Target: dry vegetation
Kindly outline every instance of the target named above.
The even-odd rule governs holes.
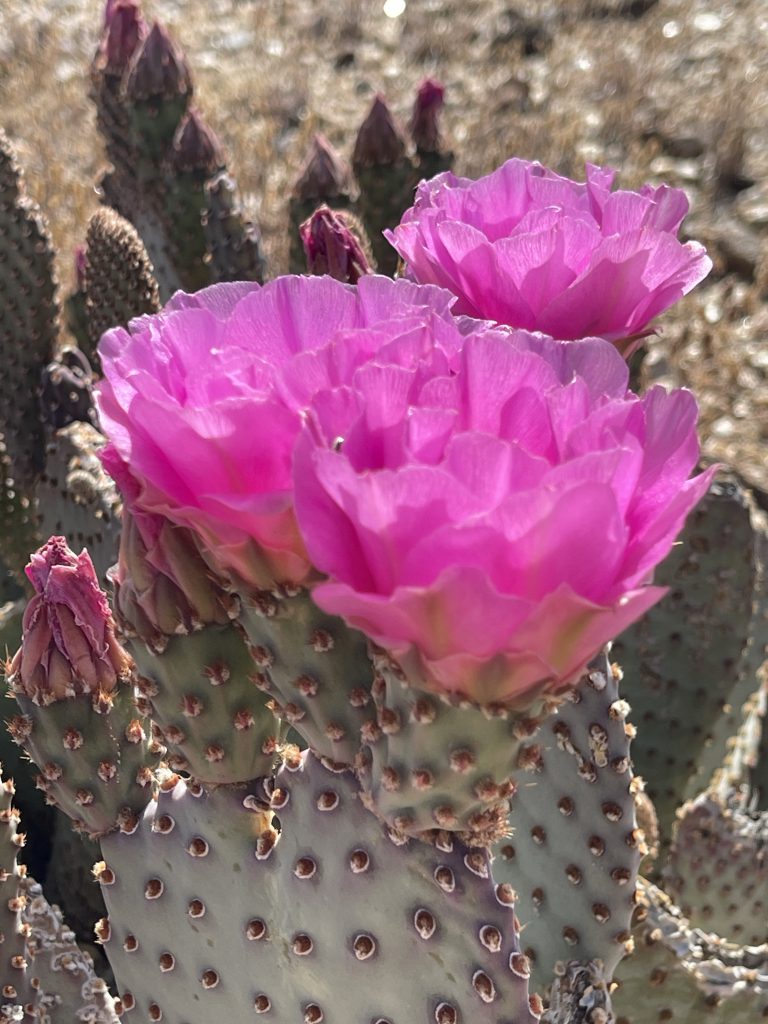
[[[400,18],[387,19],[378,0],[144,0],[147,12],[163,18],[186,49],[196,75],[199,105],[226,144],[242,188],[266,235],[274,274],[283,268],[286,250],[286,196],[313,131],[321,129],[346,153],[374,92],[383,90],[398,113],[406,116],[418,81],[429,73],[448,86],[445,125],[458,156],[459,173],[484,174],[510,154],[536,158],[569,174],[581,175],[585,160],[613,164],[628,187],[662,179],[685,188],[693,202],[687,232],[709,244],[717,267],[710,281],[664,319],[662,334],[652,342],[647,377],[691,385],[700,397],[705,453],[730,463],[768,492],[765,452],[768,441],[768,334],[766,236],[768,229],[768,141],[766,134],[768,3],[756,0],[410,0]],[[97,201],[91,184],[103,158],[87,93],[87,67],[96,39],[104,0],[3,0],[3,34],[0,38],[0,122],[17,142],[28,170],[30,191],[47,211],[60,252],[62,281],[71,281],[71,254]]]

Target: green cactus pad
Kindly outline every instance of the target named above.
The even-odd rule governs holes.
[[[139,689],[148,704],[146,709],[158,727],[168,750],[168,763],[176,770],[185,771],[206,784],[232,784],[271,774],[281,740],[280,724],[270,710],[270,696],[257,686],[254,675],[255,669],[241,633],[232,622],[223,626],[210,625],[188,635],[166,638],[162,651],[153,651],[139,639],[127,641],[127,647],[135,659],[140,676]]]
[[[535,733],[546,708],[543,700],[525,713],[516,713],[499,706],[480,707],[467,700],[452,700],[408,684],[402,671],[383,654],[374,658],[377,675],[373,690],[378,720],[367,724],[362,733],[367,744],[361,776],[367,799],[376,813],[404,834],[415,835],[437,828],[460,832],[464,840],[476,845],[487,846],[506,831],[508,804],[517,754]]]
[[[48,230],[38,208],[26,195],[23,181],[13,148],[5,135],[0,131],[0,358],[3,368],[3,386],[0,392],[0,432],[4,437],[6,453],[10,460],[11,476],[19,493],[28,494],[32,482],[42,467],[44,440],[36,399],[42,370],[53,359],[58,333],[58,309],[54,268],[54,254]]]
[[[30,962],[29,970],[36,992],[33,1018],[41,1024],[69,1024],[73,1022],[86,1022],[90,1024],[119,1024],[116,1002],[109,992],[106,982],[96,974],[91,955],[75,943],[73,934],[57,907],[48,903],[39,884],[28,878],[23,883],[25,905],[22,916],[24,923],[30,930],[27,946]]]
[[[743,795],[733,793],[726,801],[712,793],[705,793],[679,810],[670,857],[663,873],[665,891],[678,905],[692,926],[716,933],[725,940],[746,945],[755,945],[768,942],[768,814],[750,813]]]
[[[236,181],[223,170],[205,184],[205,207],[202,214],[202,220],[210,277],[213,283],[237,281],[248,281],[263,282],[266,263],[258,227],[246,217],[239,196]]]
[[[17,854],[24,844],[24,836],[18,833],[19,813],[12,805],[14,787],[10,780],[4,781],[0,773],[0,934],[2,941],[0,948],[0,1021],[25,1021],[29,1018],[24,1013],[23,1007],[34,1000],[34,992],[31,986],[31,975],[21,913],[24,905],[22,883],[26,868],[18,863]]]
[[[729,478],[715,482],[704,500],[692,513],[678,543],[656,574],[655,583],[671,588],[667,596],[616,641],[612,652],[627,674],[623,694],[631,706],[637,733],[632,756],[657,810],[663,843],[668,843],[676,809],[684,800],[691,778],[703,789],[726,750],[719,747],[706,777],[701,778],[698,766],[726,708],[737,710],[754,687],[754,680],[744,683],[744,672],[751,672],[754,597],[761,575],[752,501],[737,483]]]
[[[539,1017],[529,1009],[525,958],[519,953],[513,910],[505,887],[496,890],[489,879],[487,856],[444,838],[439,846],[394,840],[360,804],[354,779],[347,773],[330,773],[308,753],[280,771],[272,786],[204,793],[169,779],[134,836],[109,836],[101,843],[106,864],[98,866],[110,914],[105,945],[121,989],[123,1007],[135,1006],[140,1018],[175,1024],[209,1024],[214,1020],[248,1021],[263,1013],[265,1020],[335,1024],[532,1024]],[[269,794],[282,831],[271,829],[263,800]]]
[[[628,707],[619,697],[619,679],[604,654],[595,660],[572,696],[546,722],[522,756],[525,765],[514,774],[515,790],[509,818],[510,836],[494,845],[493,875],[496,881],[510,884],[518,893],[517,913],[523,927],[521,943],[533,965],[532,984],[541,991],[550,982],[557,961],[601,959],[609,978],[625,952],[630,934],[636,878],[642,851],[636,826],[630,752],[631,730],[626,721]]]
[[[370,690],[374,672],[367,651],[367,639],[363,634],[346,626],[341,619],[321,612],[305,591],[292,596],[279,599],[266,593],[244,598],[241,618],[259,681],[275,700],[277,713],[289,723],[317,755],[337,764],[348,765],[353,763],[360,748],[360,731],[365,723],[376,719]]]
[[[102,586],[106,583],[107,570],[116,562],[120,532],[121,501],[113,481],[105,472],[97,454],[105,443],[104,437],[88,423],[76,422],[56,432],[48,447],[45,470],[37,489],[41,518],[41,528],[46,536],[65,536],[70,547],[76,550],[87,547]]]
[[[86,353],[95,371],[100,372],[100,363],[96,349],[101,335],[110,328],[117,326],[125,327],[132,318],[157,311],[160,307],[158,286],[149,257],[141,239],[133,226],[115,211],[105,208],[96,212],[90,219],[87,232],[86,266],[85,275],[86,309],[90,346]]]
[[[751,1024],[768,1018],[768,946],[740,947],[691,927],[678,908],[655,886],[642,882],[639,891],[638,920],[634,930],[635,951],[622,961],[616,973],[618,987],[612,995],[617,1024]]]
[[[79,696],[63,699],[41,707],[20,691],[12,674],[8,681],[22,712],[7,723],[13,737],[24,748],[40,769],[38,784],[50,801],[70,817],[76,829],[97,837],[116,829],[129,832],[135,829],[140,815],[151,798],[153,764],[157,762],[159,752],[156,744],[148,742],[145,728],[138,719],[131,687],[123,683],[114,694],[100,697]]]
[[[103,202],[111,207],[133,224],[148,254],[158,286],[161,304],[165,304],[183,284],[173,261],[172,246],[161,215],[163,196],[161,184],[154,178],[138,181],[132,177],[110,169],[102,175],[96,188]]]

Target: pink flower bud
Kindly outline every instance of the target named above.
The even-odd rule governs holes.
[[[428,78],[422,82],[418,90],[409,126],[409,130],[414,143],[419,153],[440,153],[442,146],[438,122],[438,116],[444,101],[444,87],[436,80]]]
[[[377,94],[368,113],[359,130],[353,153],[353,167],[364,167],[388,165],[397,163],[405,156],[406,144],[402,131],[396,122],[389,107],[381,94]]]
[[[190,530],[175,525],[164,517],[143,511],[135,505],[141,488],[114,448],[108,448],[101,454],[105,467],[118,484],[124,501],[120,547],[117,565],[109,573],[115,589],[115,607],[121,623],[151,645],[162,647],[168,636],[187,633],[211,623],[223,624],[232,617],[233,599],[220,588],[201,556],[199,542]]]
[[[350,168],[322,134],[316,134],[313,139],[311,152],[293,188],[294,198],[303,201],[321,199],[330,201],[349,192]]]
[[[63,537],[53,537],[32,556],[25,571],[36,592],[24,613],[22,646],[11,661],[9,675],[12,686],[38,703],[44,704],[82,694],[110,693],[130,669],[130,658],[116,640],[113,620],[106,596],[100,589],[91,559],[85,550],[76,556],[68,547]]]
[[[172,98],[192,92],[191,77],[183,52],[173,41],[164,26],[156,21],[150,31],[135,54],[126,83],[126,92],[131,99],[141,101],[156,97]]]
[[[208,126],[198,110],[191,108],[181,122],[174,137],[172,162],[174,169],[180,172],[202,172],[208,177],[221,169],[225,162],[222,146],[214,131]]]
[[[350,229],[345,214],[332,211],[328,206],[322,206],[301,226],[300,232],[310,274],[319,275],[326,274],[344,283],[355,284],[363,275],[372,273],[369,261],[358,239]]]
[[[96,59],[97,67],[114,75],[121,75],[127,67],[139,46],[147,34],[147,26],[144,20],[138,0],[113,0],[107,6],[105,14],[104,29]]]
[[[75,248],[74,259],[75,281],[77,292],[85,292],[85,276],[87,260],[86,253],[86,246],[80,245]]]

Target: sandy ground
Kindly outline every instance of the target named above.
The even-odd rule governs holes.
[[[539,159],[565,173],[582,177],[585,160],[617,166],[624,186],[663,181],[685,187],[693,207],[686,231],[709,245],[717,267],[709,281],[662,320],[646,366],[646,377],[693,386],[701,402],[705,454],[731,463],[754,484],[768,491],[764,452],[768,434],[768,312],[765,307],[768,216],[768,148],[766,106],[768,79],[768,2],[764,0],[518,0],[408,0],[398,17],[388,17],[380,0],[145,0],[146,14],[163,19],[186,50],[194,72],[198,105],[223,140],[249,207],[264,231],[274,275],[286,269],[286,197],[314,131],[321,130],[349,156],[357,129],[376,90],[384,92],[399,115],[407,118],[417,83],[429,74],[446,84],[445,129],[456,152],[458,172],[478,176],[511,155]],[[28,172],[29,190],[48,215],[60,256],[60,276],[66,289],[72,281],[72,254],[97,203],[92,183],[104,159],[88,94],[87,68],[98,37],[104,0],[0,0],[0,123],[17,143]]]

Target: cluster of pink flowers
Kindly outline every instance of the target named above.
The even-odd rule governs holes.
[[[388,650],[421,686],[466,694],[476,700],[524,704],[535,693],[558,690],[573,680],[593,655],[663,595],[648,582],[711,478],[711,471],[689,479],[698,457],[695,401],[689,392],[654,389],[640,398],[628,389],[624,352],[653,317],[694,285],[709,269],[702,248],[675,237],[687,204],[682,193],[666,188],[611,193],[612,174],[590,167],[585,186],[567,181],[536,165],[513,160],[484,180],[469,183],[445,174],[420,186],[417,200],[391,238],[407,264],[409,281],[363,275],[355,287],[324,277],[283,277],[267,285],[220,285],[193,296],[178,294],[161,313],[108,332],[101,341],[100,416],[111,442],[106,457],[134,509],[194,530],[210,567],[244,592],[290,582],[310,586],[315,600]]]

